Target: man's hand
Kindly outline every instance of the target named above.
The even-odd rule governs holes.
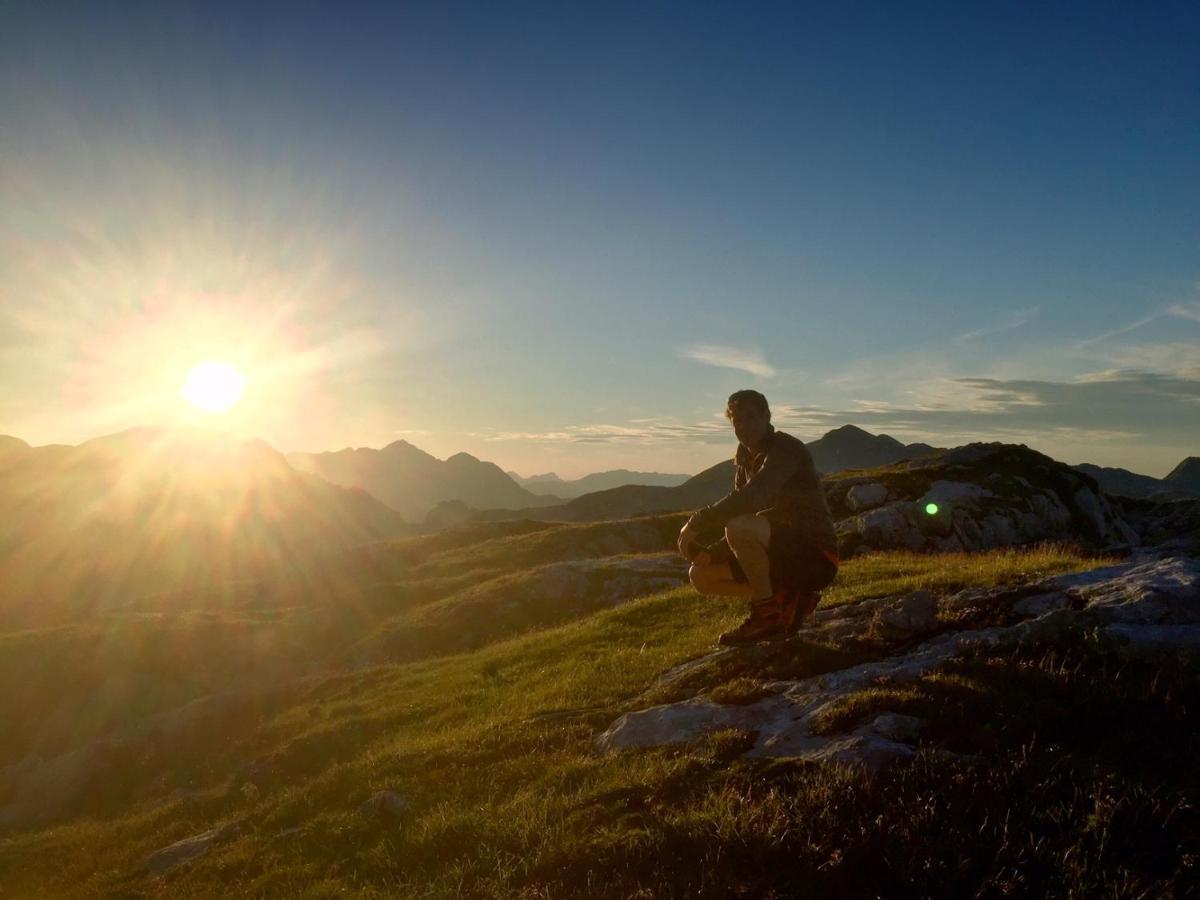
[[[677,541],[677,548],[681,556],[690,560],[689,549],[689,545],[695,538],[697,533],[696,529],[685,523],[679,534]]]

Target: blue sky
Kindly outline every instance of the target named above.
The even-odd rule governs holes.
[[[553,470],[568,478],[607,467],[694,472],[733,453],[724,397],[747,386],[768,396],[777,426],[809,440],[846,421],[905,440],[1024,442],[1068,462],[1092,461],[1161,476],[1200,445],[1200,10],[1193,4],[1044,6],[1040,5],[562,4],[120,4],[5,4],[0,20],[0,429],[36,443],[77,441],[124,427],[183,418],[176,387],[197,360],[227,358],[248,373],[246,397],[223,424],[290,451],[380,445],[402,437],[442,458],[462,449],[524,474]]]

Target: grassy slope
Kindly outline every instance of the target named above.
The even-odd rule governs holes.
[[[397,646],[396,653],[410,659],[461,649],[463,630],[459,623],[483,599],[508,600],[523,578],[536,578],[540,566],[557,562],[603,557],[622,547],[622,537],[632,529],[652,546],[669,546],[669,535],[679,530],[683,516],[662,516],[616,522],[555,526],[524,521],[453,530],[434,535],[376,543],[331,558],[318,579],[304,573],[227,584],[219,590],[172,590],[131,598],[105,615],[77,617],[65,606],[55,626],[0,633],[0,752],[0,767],[35,752],[47,758],[114,729],[139,716],[171,709],[195,697],[244,687],[249,683],[295,678],[341,664],[356,645],[379,629],[421,636],[419,646]],[[517,616],[476,618],[476,642],[576,614],[544,605]]]
[[[1183,761],[1200,749],[1186,711],[1196,698],[1194,683],[1174,673],[1124,670],[1114,685],[1112,662],[1077,651],[1014,660],[970,659],[921,682],[902,702],[933,720],[944,745],[993,759],[976,769],[923,753],[916,764],[872,783],[847,770],[736,760],[748,736],[725,732],[690,746],[595,757],[590,739],[622,710],[646,705],[639,697],[667,667],[705,652],[715,635],[741,615],[737,605],[680,588],[467,653],[322,680],[285,711],[241,732],[201,735],[135,804],[136,776],[92,798],[87,818],[0,842],[0,895],[395,896],[729,895],[727,888],[743,889],[747,896],[875,892],[961,896],[965,885],[993,884],[997,890],[1135,894],[1186,874],[1186,854],[1196,852],[1197,823],[1179,799],[1196,786]],[[845,563],[830,603],[921,587],[939,592],[1084,568],[1105,562],[1051,549],[942,557],[882,553]],[[150,851],[233,818],[244,819],[242,836],[161,882],[137,873]],[[356,804],[383,787],[404,793],[413,806],[402,822],[368,821],[355,814]],[[835,648],[815,648],[807,668],[845,664]],[[251,782],[231,775],[251,759],[268,763]]]

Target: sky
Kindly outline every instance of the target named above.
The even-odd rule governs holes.
[[[201,421],[293,452],[408,441],[442,459],[462,450],[524,475],[553,471],[566,478],[611,468],[693,473],[731,456],[737,445],[723,411],[729,393],[751,387],[768,397],[775,426],[810,441],[843,424],[945,447],[980,439],[1024,443],[1068,463],[1089,462],[1160,476],[1200,448],[1200,14],[1197,4],[663,4],[1,3],[0,8],[0,430],[36,444],[77,442],[133,426]],[[190,409],[178,392],[195,364],[226,361],[246,376],[241,402],[223,414]]]

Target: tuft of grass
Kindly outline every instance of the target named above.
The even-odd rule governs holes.
[[[920,690],[909,687],[878,686],[866,689],[830,702],[814,713],[810,720],[811,731],[816,734],[831,734],[847,731],[874,715],[884,712],[911,714],[920,717],[929,713],[929,704]]]
[[[747,677],[738,677],[711,688],[705,695],[715,703],[734,705],[749,705],[765,697],[770,696],[772,692],[766,689],[762,681],[758,679]]]

